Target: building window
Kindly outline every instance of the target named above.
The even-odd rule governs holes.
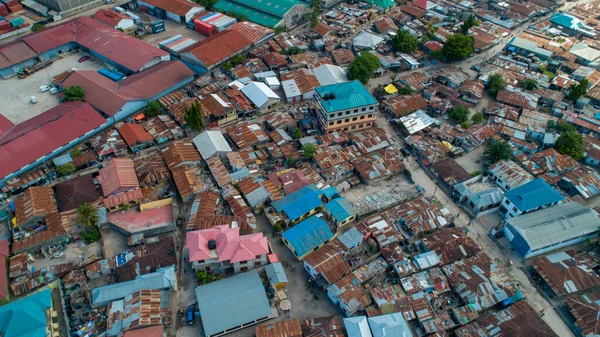
[[[336,115],[339,117],[340,117],[344,114],[341,112]]]
[[[360,118],[362,121],[365,117],[365,115],[361,115]]]
[[[358,125],[358,128],[363,128],[364,124],[363,125],[362,123]]]
[[[358,109],[356,109],[355,108],[354,113],[357,113],[358,111]]]
[[[369,109],[369,110],[373,110],[374,108],[374,106],[370,106]]]
[[[341,122],[343,121],[339,120],[337,122],[338,125],[342,123]]]
[[[361,110],[362,112],[366,111],[366,107],[363,107]]]
[[[509,205],[510,201],[507,199],[505,199],[504,203],[507,205]]]
[[[350,113],[349,109],[347,112],[346,110],[346,115],[349,115]]]
[[[366,123],[367,128],[369,126],[371,126],[371,122],[370,122]]]
[[[351,130],[352,128],[352,130],[356,129],[356,126],[352,126]]]
[[[512,210],[515,214],[518,210],[516,206],[515,207],[514,206]]]
[[[348,123],[350,120],[348,118],[343,121],[346,123]]]
[[[356,121],[357,119],[357,117],[353,117],[352,120],[352,121]]]
[[[348,131],[348,127],[346,127],[345,126],[344,131]]]
[[[329,122],[330,127],[331,126],[334,125],[334,122]]]

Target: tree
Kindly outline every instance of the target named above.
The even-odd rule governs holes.
[[[283,231],[283,229],[282,225],[280,223],[276,223],[273,227],[274,232],[277,233],[281,233],[279,232]]]
[[[407,32],[399,28],[396,35],[391,40],[391,44],[395,51],[406,53],[410,53],[418,48],[418,42],[416,38],[415,38]]]
[[[556,150],[562,154],[571,156],[574,160],[579,160],[584,158],[584,147],[583,138],[581,134],[572,130],[566,131],[568,132],[563,132],[558,138],[555,145]]]
[[[478,124],[482,123],[484,119],[484,115],[480,112],[477,112],[479,113],[475,113],[471,118],[471,122],[472,120],[473,124]]]
[[[349,69],[349,75],[350,79],[356,80],[360,80],[364,85],[368,85],[368,80],[373,76],[376,70],[380,67],[380,63],[378,58],[372,54],[366,51],[362,51],[360,56],[355,58],[350,64]]]
[[[38,23],[34,23],[32,26],[31,30],[34,32],[37,32],[46,29],[46,26],[42,24]]]
[[[504,159],[508,159],[512,158],[512,151],[510,146],[507,142],[491,140],[487,145],[484,153],[492,164]]]
[[[85,97],[85,93],[84,89],[80,86],[74,85],[76,86],[72,86],[65,90],[64,95],[64,100],[67,101],[83,101]]]
[[[571,124],[565,121],[559,121],[555,123],[555,130],[559,133],[563,133],[567,132],[572,131],[576,132],[576,127]]]
[[[274,30],[275,34],[279,34],[287,31],[287,27],[285,26],[277,26],[279,27],[275,27]]]
[[[159,102],[155,100],[156,101],[153,101],[149,102],[144,111],[145,115],[148,116],[153,116],[161,114],[162,110],[162,108]]]
[[[207,272],[203,270],[200,270],[196,272],[197,281],[200,285],[204,285],[214,281],[214,275]]]
[[[469,129],[471,126],[471,124],[467,121],[460,123],[460,126],[464,129]]]
[[[81,235],[84,240],[87,244],[93,243],[98,241],[101,239],[101,235],[99,230],[98,227],[94,226],[95,227],[85,228],[81,233]]]
[[[72,174],[75,170],[75,169],[74,165],[70,163],[66,163],[66,164],[61,165],[56,168],[57,173],[62,176],[66,176]]]
[[[185,109],[185,120],[188,125],[194,130],[198,131],[202,131],[205,127],[205,121],[202,115],[202,108],[198,101],[196,101],[189,107]]]
[[[474,51],[474,39],[469,36],[461,34],[455,34],[448,37],[443,47],[442,52],[444,59],[448,61],[452,61],[464,59],[470,56]]]
[[[296,162],[296,159],[292,157],[288,158],[287,161],[288,167],[293,167]]]
[[[303,144],[302,149],[303,153],[306,158],[311,159],[312,159],[317,149],[316,145],[312,143],[308,143],[304,145]]]
[[[292,133],[292,137],[294,140],[298,140],[298,139],[302,138],[302,133],[300,129],[295,129]]]
[[[89,228],[94,227],[99,219],[96,209],[92,205],[88,203],[84,203],[77,208],[78,222],[84,226],[84,227]]]
[[[458,105],[458,106],[451,108],[449,112],[449,116],[454,120],[459,123],[463,123],[468,121],[469,114],[469,110],[465,107],[461,105]]]
[[[317,12],[321,11],[323,3],[323,0],[311,0],[310,3],[309,7],[311,8],[313,12]]]
[[[497,73],[496,73],[489,75],[488,82],[488,89],[490,94],[495,98],[498,94],[498,92],[502,90],[506,87],[506,83],[502,75]]]
[[[548,120],[546,127],[547,132],[548,131],[552,131],[555,127],[555,121],[553,120]]]
[[[311,28],[315,28],[319,25],[320,21],[318,12],[314,12],[314,10],[310,15],[310,26]]]
[[[401,87],[398,91],[399,94],[402,95],[412,95],[413,93],[413,91],[411,87]]]
[[[282,54],[290,56],[291,55],[295,55],[303,53],[303,51],[300,47],[294,46],[287,49],[282,50]]]
[[[232,63],[237,66],[238,65],[243,63],[246,59],[246,55],[242,53],[241,53],[232,57],[231,60]]]
[[[472,13],[463,23],[461,26],[461,33],[465,35],[467,35],[470,28],[474,27],[475,26],[479,26],[479,23],[475,16]]]
[[[579,84],[572,84],[569,88],[569,92],[567,96],[567,98],[573,101],[576,101],[583,96],[586,95],[589,83],[587,79],[583,79]]]
[[[217,0],[194,0],[194,2],[210,10],[211,9],[215,6],[214,5],[219,1]]]
[[[522,88],[526,90],[534,90],[538,88],[538,83],[536,80],[532,79],[525,79],[519,82],[519,83]]]

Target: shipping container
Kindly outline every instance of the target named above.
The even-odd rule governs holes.
[[[157,17],[157,15],[156,8],[154,7],[147,7],[147,13],[152,16]]]
[[[98,73],[110,79],[115,82],[117,82],[121,80],[122,78],[121,76],[114,73],[106,69],[102,68],[103,69],[98,70]]]
[[[9,12],[14,13],[16,13],[24,10],[23,6],[19,4],[15,4],[17,5],[7,5]]]
[[[3,31],[12,29],[12,24],[11,26],[10,22],[4,21],[0,21],[0,31]]]
[[[212,22],[221,18],[225,15],[221,13],[213,13],[215,14],[211,16],[202,20],[204,22],[208,23],[212,23]]]
[[[11,26],[13,27],[17,27],[23,24],[24,24],[24,22],[23,18],[19,17],[18,17],[11,20],[10,21]]]
[[[214,27],[213,26],[198,19],[197,19],[195,20],[194,21],[195,31],[201,34],[206,36],[210,36],[212,35],[214,31]]]
[[[0,3],[0,15],[5,16],[7,16],[9,14],[9,10],[8,9],[4,3]]]
[[[173,47],[179,45],[181,43],[185,43],[187,41],[191,40],[191,39],[184,37],[184,38],[173,42],[165,46],[167,49],[168,50],[172,50]]]
[[[141,20],[141,18],[133,13],[132,13],[128,11],[127,11],[124,13],[128,16],[133,19],[134,23],[138,24]]]
[[[218,22],[213,22],[212,24],[217,32],[221,32],[224,31],[229,28],[237,22],[237,19],[236,19],[228,17],[227,18],[223,18],[217,21]]]
[[[198,42],[192,39],[188,39],[188,40],[183,41],[171,47],[170,48],[171,51],[177,54],[183,50],[184,49],[197,43]]]
[[[166,31],[165,27],[164,22],[163,20],[159,20],[151,23],[151,24],[152,33],[155,34],[160,33]]]
[[[160,19],[166,19],[167,17],[166,11],[160,8],[155,8],[156,16],[157,17]]]
[[[183,35],[177,35],[160,42],[158,43],[160,49],[166,50],[167,46],[172,43],[178,40],[183,39]]]
[[[221,14],[217,12],[217,13],[212,12],[214,13],[208,13],[205,15],[200,16],[199,19],[202,21],[204,21],[219,14]]]
[[[193,30],[195,29],[193,20],[191,20],[187,22],[186,25],[188,28]]]

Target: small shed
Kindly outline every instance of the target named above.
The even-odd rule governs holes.
[[[283,265],[279,262],[275,262],[266,266],[265,269],[268,278],[271,285],[275,286],[278,291],[282,289],[287,285],[288,281]]]

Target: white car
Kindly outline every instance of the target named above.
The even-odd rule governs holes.
[[[39,87],[40,91],[41,92],[43,93],[51,89],[51,87],[47,85],[44,85]]]
[[[52,87],[50,90],[50,92],[53,96],[54,95],[62,90],[59,89],[61,88],[56,87]]]
[[[38,101],[36,97],[34,96],[32,96],[30,97],[31,103],[35,104],[39,102]]]

